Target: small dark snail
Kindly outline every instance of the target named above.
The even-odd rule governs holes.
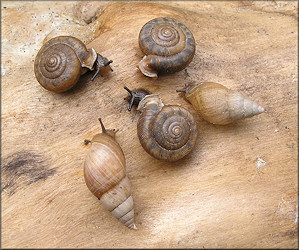
[[[221,84],[212,82],[203,82],[205,83],[191,84],[187,85],[185,89],[177,90],[177,92],[182,92],[186,95],[184,96],[201,115],[204,119],[211,123],[215,124],[222,125],[228,124],[241,119],[248,118],[261,113],[264,112],[264,108],[259,105],[255,102],[249,99],[240,93],[236,91],[231,90],[227,88]]]
[[[85,144],[91,143],[92,144],[86,157],[84,165],[84,179],[89,190],[101,201],[105,208],[109,210],[112,214],[116,218],[128,227],[132,229],[136,229],[134,222],[134,206],[131,191],[131,185],[126,173],[125,156],[120,146],[115,139],[116,130],[106,130],[100,118],[99,120],[102,128],[102,133],[95,135],[91,141],[87,140],[84,141]]]
[[[97,76],[101,69],[101,67],[107,67],[112,61],[98,54],[93,48],[87,49],[84,43],[75,37],[69,36],[58,36],[46,42],[37,53],[34,64],[34,72],[37,80],[45,89],[56,92],[63,92],[68,90],[76,84],[82,74],[86,73],[88,69],[91,70],[96,70],[91,80],[93,80]]]
[[[133,105],[138,105],[137,109],[142,113],[138,120],[137,127],[137,132],[140,143],[146,152],[155,158],[158,159],[171,162],[179,160],[191,152],[196,142],[198,133],[196,121],[191,113],[184,108],[176,105],[164,105],[158,95],[150,94],[144,90],[140,93],[140,90],[132,91],[125,87],[125,88],[130,94],[128,100],[130,104],[129,109],[130,111]]]
[[[138,65],[139,68],[143,74],[149,77],[157,78],[159,74],[167,74],[179,71],[185,68],[192,61],[195,51],[195,41],[193,36],[189,29],[183,24],[172,18],[163,17],[154,19],[146,23],[142,28],[139,35],[139,45],[142,51],[145,55]]]

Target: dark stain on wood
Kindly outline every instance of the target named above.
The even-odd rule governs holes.
[[[1,171],[2,175],[2,182],[1,191],[4,191],[8,193],[8,195],[13,195],[18,189],[32,184],[40,180],[44,180],[56,173],[56,168],[49,169],[47,165],[44,157],[40,154],[35,152],[29,151],[21,151],[12,154],[2,160],[2,167]]]

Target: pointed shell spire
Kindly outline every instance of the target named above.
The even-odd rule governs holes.
[[[92,140],[86,140],[86,143],[91,143],[91,146],[85,160],[84,167],[84,179],[89,190],[98,198],[99,198],[105,208],[115,217],[126,226],[132,229],[136,229],[134,222],[134,206],[131,191],[131,185],[126,173],[125,156],[120,146],[114,138],[115,130],[106,129],[103,124],[101,119],[99,119],[102,129],[102,133],[96,134]]]
[[[222,125],[228,124],[241,119],[248,118],[261,113],[264,112],[264,108],[255,102],[251,100],[247,97],[236,91],[231,90],[227,88],[221,84],[212,82],[203,82],[205,83],[192,84],[184,89],[177,91],[184,93],[185,97],[200,114],[203,118],[211,123],[215,124]]]
[[[236,120],[246,118],[248,118],[261,113],[264,112],[264,108],[240,93],[235,91],[230,91],[229,95],[228,96],[228,108],[230,112],[230,117],[232,120]]]

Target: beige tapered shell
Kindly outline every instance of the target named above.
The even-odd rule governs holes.
[[[264,108],[259,105],[255,102],[249,99],[240,93],[229,89],[222,85],[217,83],[211,82],[205,82],[187,87],[185,97],[192,105],[201,115],[204,119],[214,124],[225,125],[234,122],[234,121],[254,116],[264,112]]]
[[[117,185],[112,188],[102,195],[100,199],[103,204],[112,214],[114,216],[128,227],[133,229],[137,229],[134,223],[134,214],[133,199],[131,193],[131,187],[130,182],[127,176],[125,176]]]
[[[85,161],[84,166],[84,176],[86,184],[89,189],[96,197],[100,199],[105,208],[109,210],[113,216],[114,216],[129,228],[136,229],[134,222],[134,212],[133,201],[131,193],[131,186],[125,170],[125,158],[122,149],[113,137],[107,134],[103,133],[95,136],[91,142],[92,144]]]

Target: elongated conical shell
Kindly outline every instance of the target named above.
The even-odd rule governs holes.
[[[131,186],[129,180],[127,176],[124,177],[118,184],[108,191],[102,195],[101,200],[103,204],[113,215],[114,216],[128,227],[133,229],[137,229],[134,223],[134,214],[133,199],[131,193]]]
[[[227,105],[228,103],[228,109],[230,113],[229,115],[231,120],[237,120],[245,118],[248,118],[261,113],[264,112],[264,108],[259,105],[255,102],[249,99],[240,93],[235,91],[230,91],[228,95],[228,100]]]
[[[97,134],[92,141],[92,145],[87,155],[84,166],[84,176],[86,184],[89,189],[94,195],[100,199],[105,208],[109,210],[113,216],[114,216],[128,227],[133,229],[137,229],[134,223],[134,212],[133,201],[131,193],[131,185],[125,171],[125,158],[121,148],[114,138],[106,134]]]
[[[240,93],[229,89],[222,85],[217,83],[209,82],[198,84],[191,86],[187,89],[185,97],[192,105],[201,115],[204,119],[214,124],[225,125],[234,122],[234,121],[254,116],[264,112],[264,108],[259,105],[255,102],[246,97]]]

